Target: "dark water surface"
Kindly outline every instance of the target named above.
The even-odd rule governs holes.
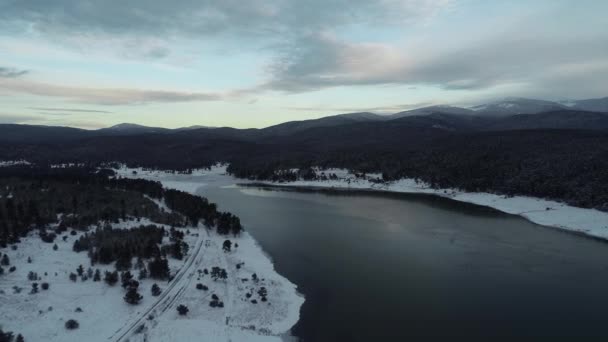
[[[418,341],[441,340],[491,341],[500,338],[516,341],[562,340],[567,341],[608,340],[608,244],[532,224],[521,218],[500,213],[490,209],[429,196],[358,193],[341,193],[303,192],[264,188],[234,187],[230,188],[203,188],[199,193],[218,203],[220,209],[234,212],[274,261],[277,271],[295,283],[306,298],[300,321],[292,332],[306,341]]]

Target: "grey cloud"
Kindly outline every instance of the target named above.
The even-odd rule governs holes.
[[[600,75],[607,75],[608,67],[604,57],[608,55],[608,34],[599,32],[597,36],[573,39],[565,37],[541,37],[525,39],[518,39],[522,34],[514,31],[473,44],[453,49],[442,49],[431,46],[397,50],[389,46],[347,43],[326,35],[310,35],[300,39],[289,49],[285,49],[282,56],[276,59],[271,67],[272,79],[258,88],[262,90],[275,90],[291,92],[302,92],[338,86],[403,84],[412,86],[421,85],[433,85],[449,90],[478,90],[511,83],[533,84],[539,87],[549,84],[544,79],[554,79],[556,71],[565,68],[573,68],[575,72],[568,72],[578,76],[562,87],[574,90]],[[604,77],[593,84],[608,90],[608,80]]]
[[[81,113],[111,113],[113,112],[102,110],[80,109],[78,108],[66,108],[44,107],[29,107],[29,109],[47,112],[60,112]]]
[[[434,105],[434,103],[430,102],[418,102],[420,103],[415,103],[392,105],[372,107],[336,107],[322,106],[300,107],[289,107],[285,109],[302,111],[315,112],[341,112],[345,113],[358,112],[386,113],[394,113],[412,109],[414,109]]]
[[[22,76],[28,73],[30,71],[26,70],[22,70],[14,68],[6,67],[1,67],[0,65],[0,78],[14,78]]]
[[[77,102],[104,105],[117,105],[178,102],[207,101],[214,101],[222,99],[222,96],[218,94],[195,92],[185,92],[161,90],[126,89],[116,88],[86,88],[66,86],[35,82],[24,81],[9,79],[0,80],[0,88],[7,91],[23,93],[40,96],[56,97],[73,100]]]
[[[162,36],[185,36],[199,38],[203,35],[228,34],[271,37],[282,39],[289,35],[310,32],[352,24],[372,23],[385,25],[389,23],[405,22],[431,16],[449,3],[449,0],[314,0],[303,1],[299,0],[178,0],[174,1],[158,0],[108,0],[104,1],[90,0],[54,0],[23,0],[19,1],[1,0],[0,5],[0,25],[4,25],[7,33],[22,30],[33,30],[43,34],[65,34],[141,36],[155,37]]]
[[[1,113],[0,111],[0,124],[16,124],[25,123],[38,120],[42,118],[40,116],[24,115],[5,113]]]

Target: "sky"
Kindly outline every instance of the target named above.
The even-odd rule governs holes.
[[[594,98],[608,96],[608,0],[519,0],[499,1],[465,0],[181,0],[0,0],[0,123],[56,125],[95,129],[125,122],[173,128],[195,125],[209,126],[264,127],[286,121],[307,119],[342,113],[365,111],[388,113],[437,104],[468,106],[512,96],[557,100]]]

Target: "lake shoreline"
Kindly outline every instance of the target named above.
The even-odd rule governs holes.
[[[507,214],[519,216],[535,224],[571,234],[604,242],[608,242],[608,213],[592,209],[574,207],[558,202],[537,198],[521,196],[507,197],[495,194],[485,193],[470,193],[452,189],[434,189],[427,185],[410,179],[403,179],[387,185],[385,184],[379,185],[366,179],[360,180],[350,178],[337,180],[321,181],[267,182],[261,181],[236,183],[240,186],[250,186],[298,189],[302,190],[365,193],[417,195],[436,197],[489,208]],[[569,216],[570,222],[560,221],[560,217]],[[399,186],[403,182],[408,184],[405,186]],[[514,207],[512,202],[520,202]],[[560,215],[554,215],[557,211]]]

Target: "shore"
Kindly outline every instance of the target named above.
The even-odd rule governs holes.
[[[301,308],[305,300],[303,296],[297,292],[297,286],[276,272],[273,262],[250,234],[245,231],[238,239],[234,239],[239,245],[238,252],[243,255],[237,259],[227,258],[226,262],[230,265],[229,269],[236,269],[236,265],[244,260],[244,264],[240,271],[250,274],[255,273],[266,285],[273,297],[272,304],[263,310],[261,304],[252,306],[248,301],[244,302],[237,298],[233,298],[232,305],[227,306],[229,312],[219,320],[215,317],[202,315],[194,316],[188,321],[171,319],[160,322],[159,326],[173,327],[177,323],[182,329],[163,329],[155,328],[150,333],[151,340],[168,340],[181,339],[186,340],[201,338],[200,331],[200,325],[204,326],[206,331],[204,335],[210,341],[279,341],[284,337],[288,339],[291,328],[298,322]],[[236,183],[235,179],[225,174],[225,167],[219,167],[209,171],[197,170],[190,174],[182,174],[167,172],[122,168],[116,171],[121,177],[140,178],[161,182],[164,187],[196,194],[199,189],[209,186],[228,186]],[[238,292],[242,292],[244,285],[235,283],[233,287],[229,287],[225,296],[229,298]],[[229,326],[225,326],[225,320],[230,322]],[[246,327],[256,327],[251,330]]]
[[[455,189],[435,189],[424,183],[411,179],[406,179],[385,183],[375,183],[370,180],[380,177],[377,175],[369,175],[363,178],[358,178],[344,170],[338,169],[322,170],[326,174],[336,174],[337,179],[308,181],[300,180],[292,182],[256,182],[257,184],[282,187],[346,190],[361,190],[385,192],[434,195],[453,200],[492,208],[505,213],[520,216],[534,223],[576,233],[603,240],[608,240],[608,212],[604,212],[594,209],[578,208],[559,202],[524,196],[516,196],[510,197],[488,193],[476,193],[466,192]]]

